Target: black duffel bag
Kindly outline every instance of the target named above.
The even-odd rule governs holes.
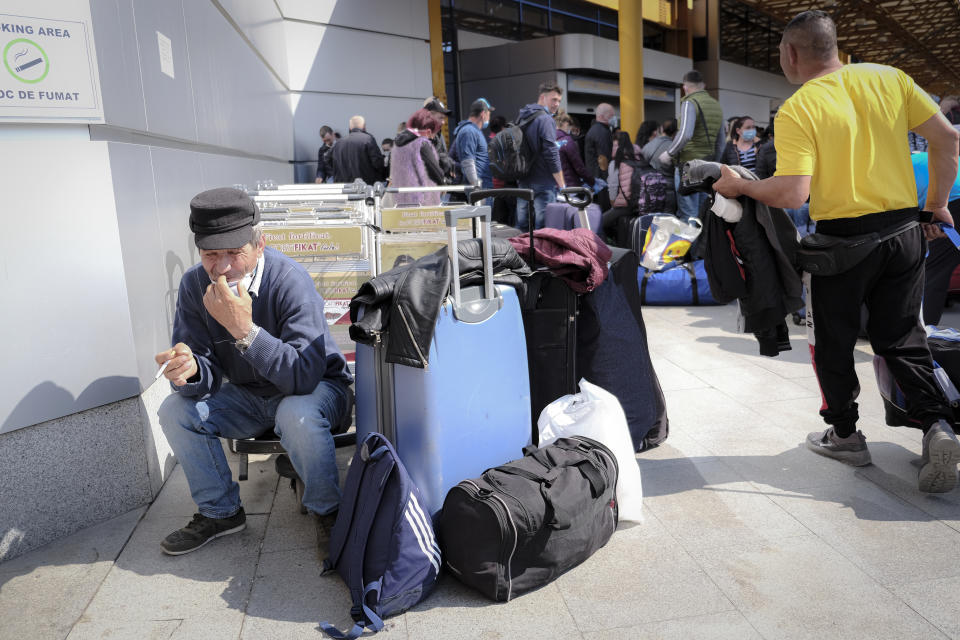
[[[523,458],[484,472],[480,478],[462,481],[448,492],[436,527],[446,566],[456,578],[496,601],[508,601],[517,596],[545,585],[585,560],[608,541],[618,525],[618,510],[615,496],[618,468],[614,455],[606,446],[588,437],[560,438],[548,447],[525,447]]]

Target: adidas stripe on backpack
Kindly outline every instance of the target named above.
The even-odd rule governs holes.
[[[505,127],[493,137],[488,146],[489,166],[494,177],[507,182],[515,182],[527,176],[534,161],[534,153],[524,138],[524,128],[539,116],[546,112],[536,111],[526,117],[520,119],[515,123],[507,123]]]
[[[383,629],[383,618],[404,612],[428,595],[435,584],[441,563],[441,554],[435,538],[432,519],[422,508],[422,498],[392,446],[383,435],[375,432],[367,435],[359,445],[349,468],[338,517],[331,533],[329,558],[323,563],[324,572],[335,569],[349,587],[353,605],[350,613],[356,625],[346,634],[327,623],[321,623],[322,630],[334,638],[357,638],[367,629],[377,631]]]

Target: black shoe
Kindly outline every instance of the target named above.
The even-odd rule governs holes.
[[[932,425],[923,438],[922,445],[922,459],[923,465],[919,472],[918,482],[920,491],[928,493],[945,493],[954,489],[958,483],[958,476],[957,465],[960,461],[960,444],[951,426],[943,419]]]
[[[220,537],[241,531],[245,528],[245,513],[242,507],[237,513],[227,518],[215,519],[206,517],[198,513],[194,515],[192,521],[186,526],[168,535],[161,543],[161,550],[168,555],[182,555],[198,549],[214,538]]]

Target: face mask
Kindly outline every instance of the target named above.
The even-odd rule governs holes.
[[[742,131],[741,137],[746,141],[752,141],[756,136],[756,129],[747,129],[747,130]]]
[[[608,123],[610,127],[615,129],[619,127],[620,123],[620,119],[618,116],[614,116],[609,119]]]
[[[483,122],[482,129],[487,129],[489,126],[489,120],[487,120]]]
[[[228,283],[228,286],[235,295],[239,296],[238,283],[243,283],[245,290],[249,291],[249,288],[252,283],[256,272],[255,268],[254,271],[246,275],[237,282]]]

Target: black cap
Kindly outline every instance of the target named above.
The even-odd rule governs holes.
[[[217,188],[202,192],[191,199],[189,225],[191,230],[195,235],[195,243],[198,248],[210,250],[239,248],[250,242],[253,226],[260,221],[260,213],[254,202],[244,191],[233,188]]]
[[[470,109],[470,116],[476,116],[480,115],[484,111],[491,111],[495,110],[485,98],[479,98],[472,103]]]
[[[450,116],[453,112],[445,106],[437,97],[433,97],[426,100],[423,108],[427,109],[428,111],[432,111],[440,113],[446,116]]]

